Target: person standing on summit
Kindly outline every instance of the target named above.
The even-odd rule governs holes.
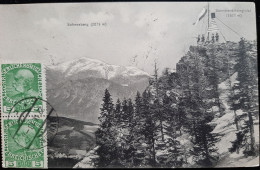
[[[215,38],[216,36],[216,42],[220,41],[219,40],[219,34],[217,32]]]
[[[201,42],[204,43],[205,39],[204,33],[203,35],[202,33]]]
[[[197,39],[197,43],[201,42],[200,41],[200,35],[198,35]]]
[[[213,32],[212,34],[212,43],[216,42],[215,41],[215,37]]]

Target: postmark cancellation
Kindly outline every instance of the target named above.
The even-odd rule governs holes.
[[[19,64],[1,64],[1,69],[2,93],[1,97],[2,111],[4,115],[11,113],[17,113],[24,111],[35,101],[30,97],[34,97],[44,99],[46,98],[45,81],[45,77],[43,65],[39,63],[21,63],[23,64],[17,63]],[[31,112],[39,112],[39,110],[43,110],[45,108],[44,103],[39,99],[34,105]],[[19,101],[24,99],[29,98],[18,105],[17,104],[11,112],[11,108]]]
[[[22,63],[12,64],[9,63],[5,64],[1,64],[1,123],[2,145],[2,167],[27,168],[47,168],[47,130],[46,132],[47,123],[46,119],[47,117],[46,96],[45,73],[43,65],[40,63]]]

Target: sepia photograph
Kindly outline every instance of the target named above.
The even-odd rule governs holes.
[[[255,3],[251,2],[115,2],[8,4],[0,5],[0,40],[1,133],[2,167],[25,168],[171,168],[232,167],[252,167],[259,166],[259,110],[258,83],[257,28]]]

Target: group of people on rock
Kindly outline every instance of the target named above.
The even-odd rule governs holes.
[[[202,43],[207,42],[210,42],[209,37],[208,35],[206,42],[205,40],[205,37],[203,33],[202,36],[198,35],[197,39],[197,43],[202,42]],[[212,43],[220,41],[219,40],[219,35],[217,32],[215,36],[213,32],[211,36],[211,41]]]

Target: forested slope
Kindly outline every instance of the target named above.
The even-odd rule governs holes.
[[[200,167],[233,166],[250,166],[258,164],[257,159],[259,152],[259,133],[258,86],[257,63],[256,42],[251,42],[241,39],[240,43],[229,42],[218,44],[209,44],[201,46],[191,46],[189,52],[176,64],[176,72],[171,72],[166,68],[161,76],[158,75],[158,70],[155,63],[154,75],[145,91],[141,93],[137,92],[135,100],[127,99],[113,103],[110,93],[106,89],[100,116],[100,126],[96,133],[97,146],[88,157],[74,167],[87,167],[91,166],[100,167]],[[250,160],[252,164],[244,164]]]

